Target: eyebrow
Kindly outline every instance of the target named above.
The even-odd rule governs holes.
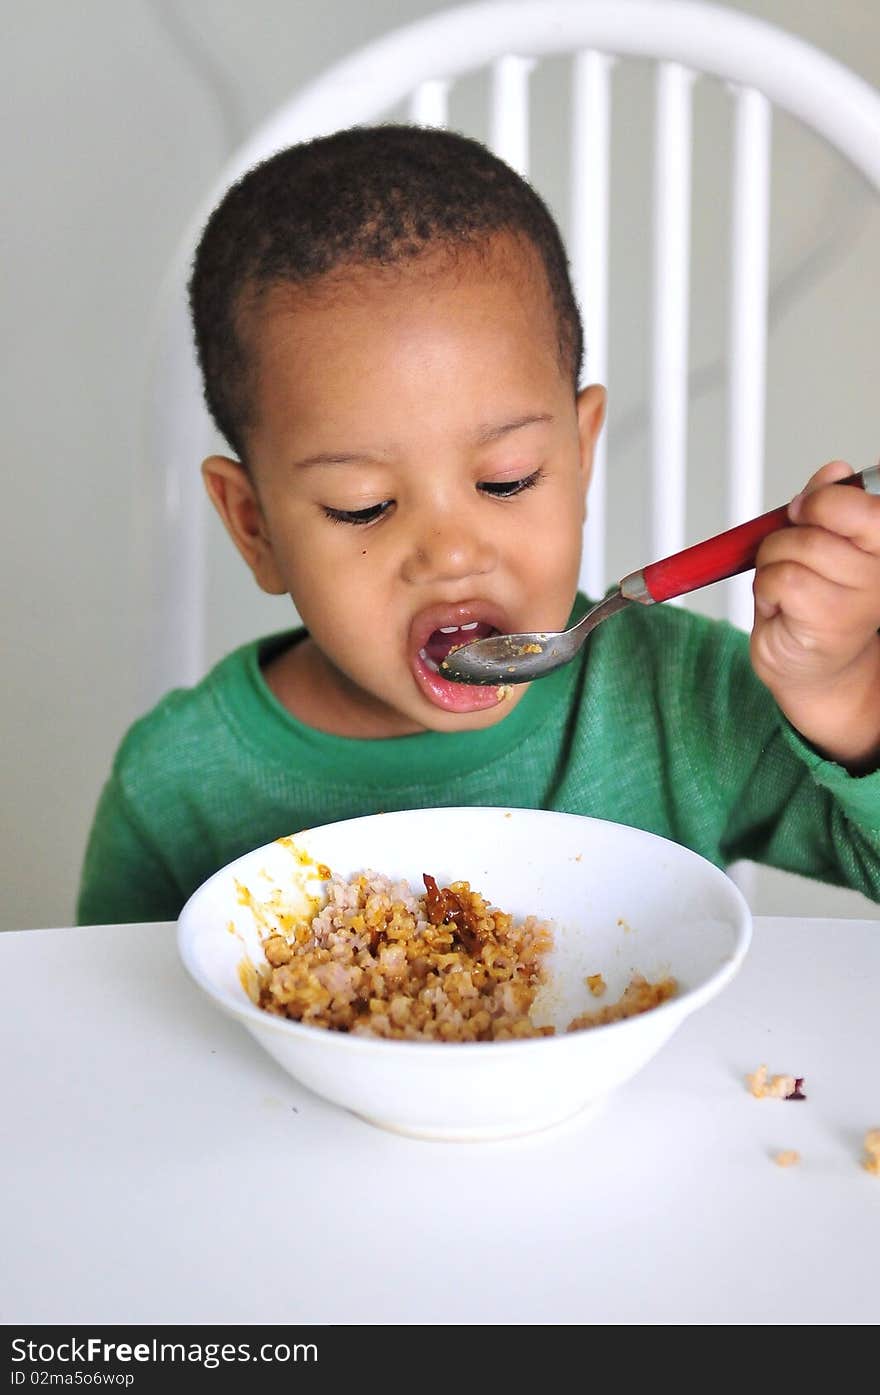
[[[524,427],[536,424],[550,423],[553,419],[552,415],[544,413],[526,415],[498,425],[484,427],[477,433],[476,440],[478,445],[488,444]]]
[[[324,452],[295,461],[294,468],[304,468],[317,465],[330,465],[362,463],[367,460],[374,458],[368,453],[354,453]]]
[[[525,427],[535,424],[545,424],[553,421],[552,414],[530,414],[499,424],[480,428],[475,436],[475,443],[479,446],[487,445]],[[294,461],[294,468],[305,468],[318,465],[342,465],[364,463],[377,458],[370,452],[332,452],[323,452]]]

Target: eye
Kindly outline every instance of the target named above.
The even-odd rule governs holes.
[[[366,525],[374,522],[381,518],[391,506],[393,501],[384,501],[378,504],[359,510],[342,510],[324,506],[323,510],[327,518],[334,522],[355,525]]]
[[[504,499],[513,497],[535,486],[543,476],[543,469],[539,468],[529,475],[519,479],[500,482],[484,482],[478,485],[478,489],[491,497]]]

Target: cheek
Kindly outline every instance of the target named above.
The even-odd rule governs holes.
[[[332,528],[311,501],[282,497],[268,503],[266,513],[273,521],[270,531],[272,548],[279,566],[290,584],[306,589],[314,585],[315,579],[332,575],[336,570],[333,559],[339,548]]]
[[[529,554],[537,561],[541,560],[549,569],[565,567],[572,555],[581,549],[583,530],[583,507],[580,492],[570,486],[557,490],[552,499],[548,499],[540,517],[526,520],[527,545]]]
[[[381,595],[383,576],[378,559],[366,538],[352,537],[353,529],[314,518],[310,526],[285,540],[281,565],[287,587],[302,618],[307,625],[337,632],[340,636],[350,630],[357,632],[375,621],[387,608]]]

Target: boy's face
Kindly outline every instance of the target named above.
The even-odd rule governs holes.
[[[390,271],[360,270],[354,278],[328,278],[305,290],[285,287],[269,293],[248,328],[257,373],[249,442],[250,478],[237,463],[216,457],[205,463],[206,486],[262,588],[291,596],[310,636],[283,656],[267,677],[276,694],[303,721],[338,734],[370,737],[482,728],[501,720],[526,690],[467,687],[444,680],[438,666],[450,647],[491,633],[561,629],[567,621],[577,586],[586,488],[605,403],[602,388],[588,388],[576,398],[559,357],[556,322],[538,265],[508,238],[452,259],[441,251]]]

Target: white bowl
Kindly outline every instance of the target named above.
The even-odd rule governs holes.
[[[187,970],[218,1007],[235,1017],[288,1072],[315,1093],[384,1128],[415,1136],[453,1140],[483,1140],[539,1131],[599,1102],[652,1058],[686,1017],[712,999],[736,975],[752,936],[750,909],[734,883],[710,862],[670,840],[611,822],[557,812],[467,806],[373,815],[310,829],[249,852],[216,873],[191,896],[180,914],[177,945]],[[303,909],[323,890],[318,863],[346,877],[366,870],[408,880],[418,894],[426,871],[441,885],[463,879],[503,911],[550,921],[554,937],[549,980],[532,1010],[535,1021],[555,1024],[557,1036],[471,1044],[389,1040],[320,1029],[266,1013],[252,1003],[241,981],[247,964],[266,964],[254,915],[239,895],[243,884],[259,903],[278,896]],[[679,984],[677,995],[642,1015],[568,1034],[564,1029],[575,1014],[600,1005],[586,987],[585,976],[601,972],[607,983],[606,1003],[620,996],[634,970],[651,980],[671,973]]]

